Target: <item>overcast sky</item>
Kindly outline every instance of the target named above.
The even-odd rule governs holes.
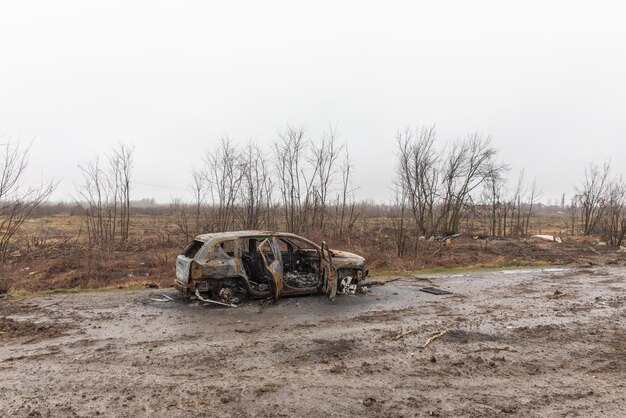
[[[340,141],[347,144],[356,163],[355,178],[359,197],[387,201],[394,167],[394,132],[406,126],[436,125],[439,141],[453,140],[475,131],[492,136],[503,162],[510,164],[512,178],[524,167],[527,179],[537,178],[544,201],[557,199],[582,180],[585,163],[612,160],[615,171],[626,175],[626,7],[622,1],[306,1],[107,1],[3,1],[0,5],[0,133],[26,143],[33,139],[29,177],[61,180],[54,200],[72,200],[80,173],[77,165],[104,153],[119,142],[135,145],[135,181],[135,198],[154,197],[165,202],[184,195],[190,180],[190,167],[225,134],[242,143],[252,140],[269,145],[287,122],[305,126],[310,137],[318,138],[330,123],[337,127]]]

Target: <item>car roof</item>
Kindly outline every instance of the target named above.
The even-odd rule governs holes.
[[[316,244],[309,240],[298,235],[286,232],[255,230],[244,230],[242,231],[232,231],[201,234],[196,236],[195,240],[206,242],[209,241],[220,241],[239,238],[245,238],[276,236],[297,238],[311,243],[317,246]]]

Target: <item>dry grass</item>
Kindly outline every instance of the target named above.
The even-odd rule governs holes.
[[[20,232],[18,249],[12,253],[8,265],[1,270],[0,293],[25,291],[34,292],[55,289],[86,289],[153,284],[169,287],[173,282],[175,257],[188,242],[187,238],[164,216],[137,215],[132,217],[129,242],[115,246],[114,250],[91,250],[86,246],[84,226],[80,216],[55,215],[29,219]],[[333,238],[331,233],[313,231],[304,235],[316,242],[325,239],[332,248],[339,248],[363,255],[368,261],[368,266],[373,274],[394,274],[414,272],[425,269],[436,270],[463,268],[487,268],[554,264],[623,263],[625,255],[605,246],[596,246],[597,240],[587,237],[564,237],[564,242],[560,244],[531,239],[494,240],[487,243],[463,235],[447,245],[436,241],[423,240],[410,244],[405,256],[397,257],[389,218],[373,217],[359,220],[351,236]],[[559,225],[566,216],[552,213],[533,218],[533,224],[542,228],[533,232],[553,233],[561,231]]]

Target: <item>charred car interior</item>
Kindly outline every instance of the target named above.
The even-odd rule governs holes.
[[[175,287],[186,296],[195,297],[201,300],[229,306],[234,306],[250,298],[262,298],[273,297],[275,301],[282,296],[317,293],[325,293],[332,301],[337,293],[346,294],[355,294],[358,288],[359,282],[367,276],[368,272],[364,267],[365,259],[355,254],[330,249],[323,241],[321,246],[295,234],[263,231],[238,231],[198,235],[177,259]]]

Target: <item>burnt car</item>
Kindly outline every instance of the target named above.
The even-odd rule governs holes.
[[[237,231],[198,235],[177,258],[175,287],[186,296],[195,297],[208,302],[230,305],[235,305],[249,298],[264,298],[273,297],[275,301],[282,296],[324,293],[332,300],[337,293],[352,294],[356,293],[360,282],[368,275],[368,270],[364,268],[365,259],[355,254],[331,249],[323,242],[319,246],[307,239],[291,233],[263,231]]]

